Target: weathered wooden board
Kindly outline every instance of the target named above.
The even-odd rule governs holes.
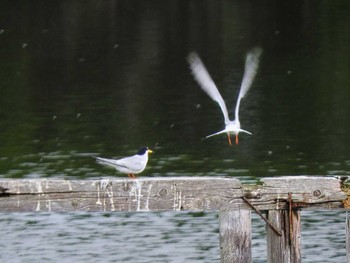
[[[293,208],[314,209],[327,209],[344,208],[343,202],[348,196],[341,190],[341,182],[339,179],[332,177],[328,177],[294,176],[285,176],[281,177],[261,178],[262,185],[248,188],[245,188],[245,196],[260,210],[287,209],[287,202],[289,194],[291,194],[293,203]]]
[[[70,180],[40,179],[14,179],[8,180],[4,179],[0,180],[0,187],[9,189],[4,193],[0,194],[0,211],[140,211],[191,210],[217,210],[226,205],[233,199],[242,197],[243,193],[242,185],[238,180],[229,178],[181,177],[175,178],[156,178],[124,179]]]
[[[340,209],[346,208],[347,193],[342,192],[341,181],[336,178],[327,177],[286,176],[286,177],[261,178],[262,185],[243,185],[236,179],[214,177],[194,177],[119,179],[73,180],[43,179],[0,179],[0,211],[155,211],[178,210],[208,210],[231,209],[252,209],[243,201],[242,195],[259,210],[270,210],[287,209],[289,194],[293,203],[293,208],[312,209]]]

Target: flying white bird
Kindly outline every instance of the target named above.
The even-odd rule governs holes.
[[[98,157],[95,157],[97,162],[103,165],[109,166],[114,168],[120,172],[123,173],[127,174],[131,178],[136,178],[135,174],[141,173],[145,168],[147,164],[148,160],[148,154],[154,152],[151,150],[147,148],[149,147],[141,147],[138,151],[136,155],[131,156],[116,160],[114,159],[110,159]]]
[[[245,69],[241,86],[235,109],[235,120],[231,121],[229,118],[227,109],[225,103],[216,86],[214,82],[210,76],[203,63],[197,54],[193,52],[188,55],[187,60],[190,66],[191,72],[194,78],[202,89],[210,97],[219,104],[223,114],[225,123],[225,129],[205,137],[206,138],[217,135],[223,133],[227,133],[229,145],[232,145],[231,141],[230,134],[236,135],[235,141],[238,145],[238,136],[239,132],[243,132],[252,135],[252,133],[241,128],[239,117],[239,109],[241,100],[246,94],[251,86],[259,65],[259,58],[263,50],[259,48],[255,48],[247,54],[245,64]]]

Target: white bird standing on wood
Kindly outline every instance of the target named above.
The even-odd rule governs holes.
[[[154,152],[147,147],[141,147],[138,151],[136,155],[131,156],[116,160],[117,159],[110,159],[98,157],[95,157],[97,162],[100,164],[112,167],[119,171],[119,172],[127,174],[131,178],[136,178],[135,174],[141,173],[145,168],[147,164],[148,160],[148,155],[149,153],[153,153]]]
[[[245,69],[241,86],[235,109],[235,120],[231,121],[229,118],[227,109],[226,105],[215,84],[198,55],[193,52],[188,55],[187,60],[190,66],[191,72],[194,78],[202,89],[209,96],[218,103],[222,111],[224,117],[225,125],[225,129],[205,137],[206,138],[217,135],[223,133],[227,133],[229,145],[232,145],[231,141],[230,134],[234,134],[236,136],[235,141],[238,145],[238,136],[239,132],[243,132],[252,135],[252,133],[241,128],[239,117],[239,108],[241,99],[245,96],[252,84],[253,80],[256,75],[259,64],[259,58],[263,50],[257,47],[247,54],[245,64]]]

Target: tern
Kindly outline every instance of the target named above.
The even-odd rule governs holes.
[[[199,56],[195,52],[191,52],[188,56],[187,59],[193,76],[203,91],[210,97],[219,104],[224,117],[225,125],[225,129],[205,137],[208,138],[223,133],[227,133],[229,145],[232,145],[230,136],[231,134],[235,135],[235,143],[238,144],[238,136],[239,132],[243,132],[252,135],[252,133],[246,130],[242,129],[239,119],[239,110],[241,99],[245,96],[252,84],[257,72],[259,64],[259,59],[262,52],[262,48],[255,48],[247,54],[245,64],[245,69],[235,109],[235,120],[231,121],[229,117],[226,105],[215,84],[204,65]]]
[[[148,160],[148,155],[149,153],[153,153],[154,152],[147,147],[141,147],[135,155],[128,157],[127,157],[120,159],[110,159],[98,157],[95,157],[97,162],[100,164],[112,167],[119,171],[119,172],[127,174],[131,178],[136,178],[135,174],[141,173],[145,168],[147,164]]]

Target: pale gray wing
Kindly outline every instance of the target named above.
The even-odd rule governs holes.
[[[135,173],[142,171],[145,167],[147,163],[147,157],[145,158],[144,156],[134,155],[134,156],[122,158],[117,160],[98,157],[96,157],[97,162],[100,164],[112,167],[118,169],[122,169],[125,171],[129,171]]]
[[[126,167],[136,173],[140,172],[141,171],[145,168],[146,165],[148,160],[147,155],[139,156],[141,155],[133,155],[135,156],[127,157],[123,158],[118,160],[118,165],[125,167]]]
[[[119,167],[127,168],[127,167],[120,163],[119,164],[119,160],[110,159],[98,157],[95,157],[97,162],[100,164],[112,167],[114,168]]]
[[[198,55],[196,53],[192,52],[187,56],[187,60],[189,64],[191,71],[192,74],[194,78],[202,89],[204,91],[215,101],[218,103],[221,109],[224,116],[225,121],[226,125],[229,121],[229,119],[227,109],[225,103],[216,86],[205,67]]]
[[[97,162],[100,164],[101,164],[113,167],[114,168],[118,167],[116,166],[121,166],[118,163],[119,160],[110,159],[98,157],[95,157]]]
[[[242,82],[240,89],[240,92],[237,101],[235,111],[235,118],[238,122],[239,120],[239,112],[240,102],[241,100],[246,94],[250,88],[257,73],[258,68],[259,66],[259,62],[260,56],[262,53],[262,49],[260,48],[255,48],[247,54],[246,58],[244,74]]]

